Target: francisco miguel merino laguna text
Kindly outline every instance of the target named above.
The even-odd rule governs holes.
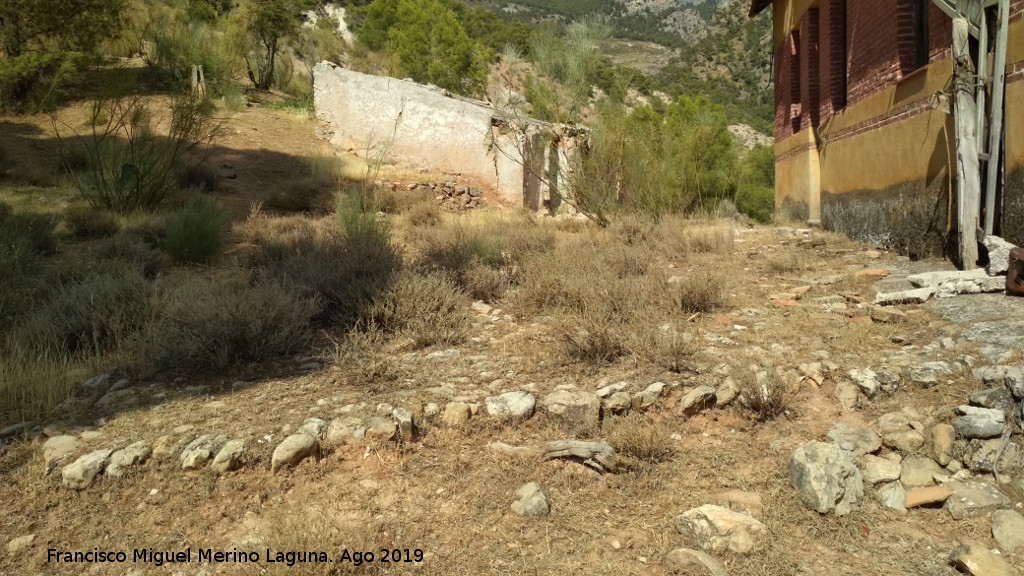
[[[325,551],[302,551],[274,552],[267,548],[264,554],[253,551],[240,551],[234,548],[230,551],[215,551],[211,548],[200,548],[195,551],[196,561],[201,562],[232,563],[283,563],[289,566],[305,563],[316,563],[349,562],[356,566],[377,561],[384,563],[395,562],[422,562],[424,555],[421,549],[381,549],[378,555],[371,551],[356,551],[342,550],[340,555],[333,559]],[[47,562],[62,563],[123,563],[128,561],[129,553],[122,551],[107,551],[95,548],[91,551],[62,551],[51,548],[47,550]],[[167,563],[189,563],[193,561],[193,552],[191,548],[175,551],[146,548],[131,550],[131,561],[152,564],[157,567]]]

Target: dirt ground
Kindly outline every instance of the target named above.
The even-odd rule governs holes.
[[[837,421],[869,426],[885,413],[913,408],[930,422],[949,420],[950,410],[981,386],[969,369],[986,363],[977,342],[960,337],[979,322],[1012,321],[1022,313],[1003,296],[966,296],[933,304],[900,306],[908,320],[898,324],[849,320],[867,317],[876,277],[856,272],[879,268],[901,274],[910,264],[896,255],[828,233],[723,222],[693,224],[728,228],[735,242],[731,254],[697,254],[682,260],[660,259],[655,263],[666,277],[711,269],[727,277],[726,304],[719,312],[692,315],[684,329],[699,341],[692,372],[671,373],[635,357],[598,367],[564,362],[560,325],[546,317],[523,317],[508,312],[500,300],[491,310],[474,309],[472,338],[455,350],[408,351],[398,342],[381,351],[393,376],[386,379],[334,359],[329,351],[240,368],[231,374],[185,379],[172,374],[131,384],[136,394],[83,420],[55,418],[37,425],[44,433],[24,441],[8,441],[0,458],[0,542],[34,534],[28,546],[0,549],[0,574],[500,574],[669,574],[666,553],[693,544],[675,529],[675,517],[731,488],[758,493],[763,500],[768,543],[751,554],[715,553],[731,575],[953,575],[948,553],[963,541],[995,548],[987,517],[955,522],[945,509],[924,507],[902,514],[885,509],[868,493],[861,507],[843,518],[806,509],[790,485],[788,471],[792,451],[809,440],[821,440]],[[336,444],[291,470],[270,472],[270,452],[310,416],[331,421],[353,404],[407,406],[417,415],[430,403],[479,402],[504,391],[524,389],[539,399],[564,383],[589,392],[621,380],[639,387],[665,381],[670,391],[639,417],[641,426],[659,431],[670,458],[621,473],[601,474],[575,462],[512,456],[488,447],[495,442],[527,447],[570,436],[540,413],[521,423],[500,423],[482,411],[457,427],[423,415],[412,440]],[[223,182],[217,195],[240,219],[271,190],[300,175],[297,158],[320,149],[310,117],[255,107],[225,114],[227,132],[210,154],[210,164]],[[209,433],[248,438],[250,448],[240,469],[222,474],[182,471],[177,457],[153,459],[121,479],[103,477],[81,492],[62,486],[59,470],[48,474],[41,449],[47,435],[85,433],[83,453],[169,436],[177,440]],[[723,365],[746,357],[774,368],[786,384],[785,412],[774,420],[759,422],[736,403],[683,418],[674,409],[685,392],[701,384],[720,385]],[[938,359],[963,368],[928,390],[905,384],[897,392],[844,410],[836,396],[848,370],[880,366],[908,367]],[[0,144],[22,162],[49,162],[53,145],[44,116],[0,124]],[[374,562],[325,564],[266,562],[266,551],[322,550],[337,561],[345,550],[374,552]],[[547,518],[524,520],[510,509],[517,488],[534,480],[544,488],[552,509]],[[47,562],[47,551],[126,551],[128,562],[75,564]],[[192,550],[189,563],[131,562],[133,549]],[[198,549],[256,552],[260,562],[199,562]],[[819,382],[803,376],[798,366],[816,361],[833,365]],[[422,562],[380,562],[381,549],[400,550],[402,559],[422,550]],[[1020,510],[1024,494],[1019,478],[1001,487]],[[585,440],[602,440],[612,433],[611,417]],[[471,221],[503,208],[493,207],[458,217]],[[966,314],[980,302],[989,303],[989,314]],[[948,266],[939,261],[913,264],[934,269]],[[795,287],[809,291],[787,303]],[[394,174],[394,181],[415,181],[415,176]],[[1022,566],[1024,556],[1007,557]]]

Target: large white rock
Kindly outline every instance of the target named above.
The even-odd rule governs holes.
[[[546,496],[541,487],[537,482],[532,482],[523,486],[516,492],[517,500],[511,504],[512,510],[517,514],[525,518],[538,518],[546,516],[550,513],[550,506]]]
[[[762,546],[767,538],[767,528],[764,524],[749,516],[718,506],[708,504],[686,511],[676,519],[676,528],[680,533],[690,536],[700,548],[714,552],[729,551],[740,554],[746,554]]]
[[[1003,275],[1007,273],[1009,264],[1009,253],[1016,246],[997,236],[987,235],[982,242],[988,250],[989,259],[989,263],[986,268],[986,272],[991,276]]]
[[[244,439],[236,439],[228,442],[222,447],[215,457],[211,467],[216,473],[222,473],[236,469],[246,449],[246,443]]]
[[[574,433],[581,433],[596,429],[600,422],[601,402],[597,395],[580,391],[572,387],[558,389],[544,397],[541,401],[541,406],[550,418],[567,431]]]
[[[489,397],[485,399],[488,414],[503,420],[517,420],[526,419],[533,415],[536,402],[535,398],[531,394],[521,391],[513,391],[501,394],[495,397]]]
[[[318,448],[318,441],[312,436],[305,433],[298,433],[287,437],[274,451],[272,455],[272,473],[280,469],[296,465],[304,459],[315,454]]]
[[[60,435],[49,438],[43,445],[44,459],[45,464],[49,466],[51,462],[56,462],[78,451],[81,443],[76,437],[67,435]]]
[[[833,510],[840,516],[847,514],[859,506],[863,498],[863,483],[860,471],[853,462],[851,453],[835,445],[818,442],[809,442],[796,449],[790,461],[790,480],[800,499],[806,506],[823,514]]]
[[[109,462],[112,450],[106,449],[93,452],[82,456],[73,463],[65,467],[62,471],[62,481],[64,485],[79,490],[87,488],[105,468]]]
[[[129,468],[141,465],[151,456],[152,449],[149,443],[145,441],[139,441],[123,449],[117,451],[112,454],[108,465],[105,472],[108,477],[119,478],[123,476]]]
[[[1024,516],[1013,510],[997,510],[992,513],[992,529],[993,537],[997,544],[1004,550],[1009,552],[1024,551]]]

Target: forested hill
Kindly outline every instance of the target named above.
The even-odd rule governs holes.
[[[504,19],[520,21],[535,25],[549,23],[555,26],[584,18],[600,17],[611,25],[614,36],[621,39],[652,42],[673,50],[665,65],[659,64],[653,78],[655,86],[673,97],[680,95],[703,95],[725,107],[731,121],[746,123],[767,134],[771,134],[773,121],[771,75],[771,22],[770,11],[752,19],[747,18],[749,3],[744,0],[463,0],[466,5],[491,9]]]

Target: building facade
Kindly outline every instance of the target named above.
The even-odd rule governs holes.
[[[776,208],[780,213],[817,223],[863,241],[888,245],[914,257],[955,253],[957,218],[957,140],[952,93],[953,63],[953,18],[931,0],[752,0],[751,17],[772,6],[773,13],[775,102]],[[1002,153],[993,232],[1020,246],[1024,240],[1024,0],[1010,0],[1006,55]],[[992,29],[996,29],[997,6],[988,7]],[[998,4],[997,0],[978,0],[978,6]],[[977,40],[972,38],[972,50],[978,54]]]

